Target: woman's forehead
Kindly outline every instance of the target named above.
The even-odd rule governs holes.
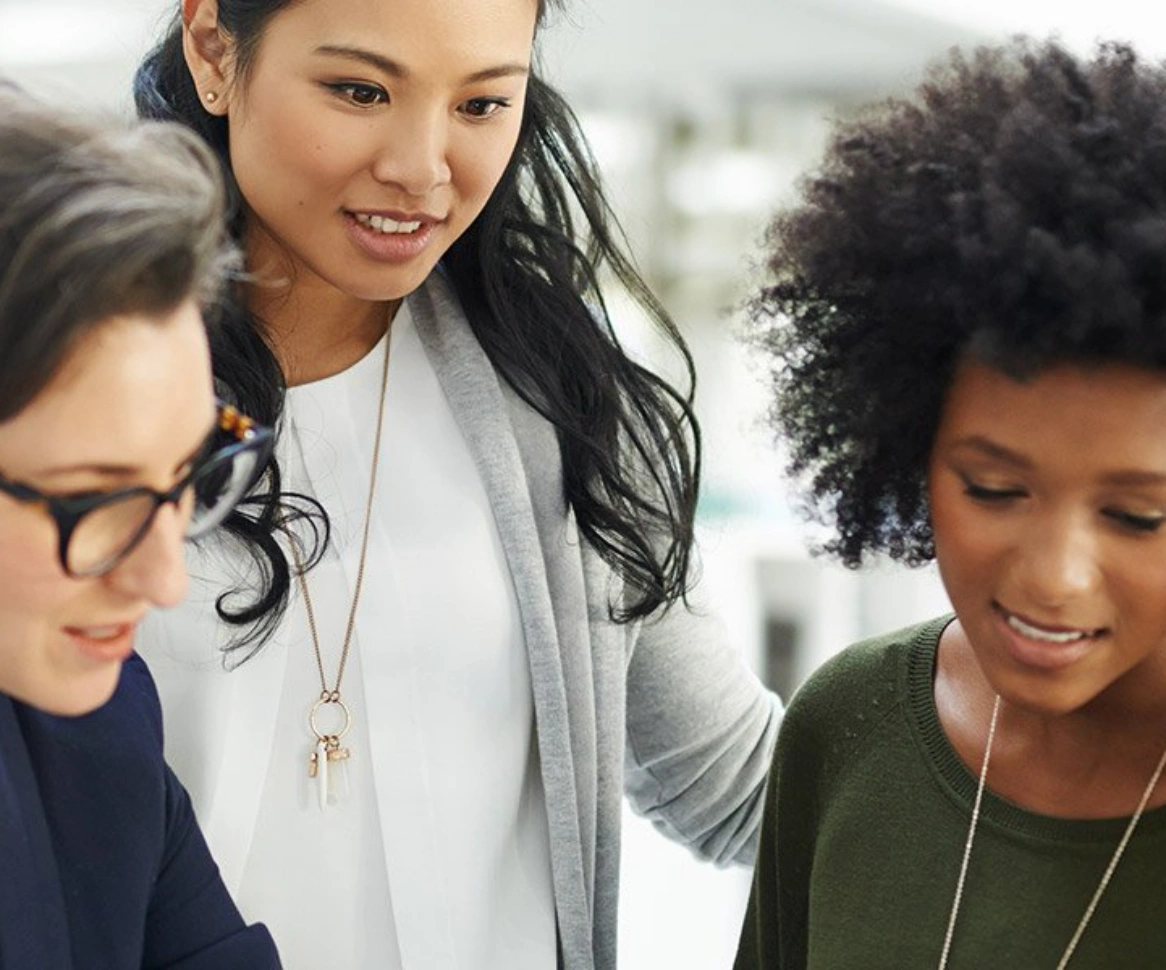
[[[956,369],[944,403],[937,439],[943,446],[970,442],[987,456],[995,450],[1002,459],[1011,454],[1035,463],[1073,463],[1082,468],[1166,467],[1166,371],[1115,363],[1085,365],[1069,363],[1050,365],[1020,377],[976,360],[964,360]]]
[[[48,468],[60,464],[151,463],[155,451],[163,461],[173,446],[189,447],[190,434],[203,434],[214,408],[206,335],[197,306],[189,302],[160,316],[135,315],[113,318],[95,326],[70,350],[57,372],[25,408],[0,426],[0,461],[8,468],[14,463]]]

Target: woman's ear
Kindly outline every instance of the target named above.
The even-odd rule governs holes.
[[[226,116],[229,101],[231,65],[230,45],[218,25],[217,0],[182,0],[183,28],[183,48],[186,62],[203,107],[211,115]]]

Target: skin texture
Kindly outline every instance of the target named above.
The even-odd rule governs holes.
[[[1004,700],[989,784],[997,792],[1037,811],[1081,817],[1129,814],[1166,740],[1166,433],[1166,374],[1113,363],[1088,369],[1058,364],[1021,383],[988,366],[967,361],[958,369],[945,403],[929,463],[929,499],[940,573],[958,616],[941,641],[936,697],[944,727],[969,766],[978,770],[994,693]],[[1012,627],[1009,615],[1054,634],[1080,630],[1086,635],[1072,643],[1051,644]]]
[[[7,476],[53,495],[143,485],[164,491],[176,482],[213,425],[214,403],[205,331],[196,305],[186,303],[162,318],[118,317],[99,324],[78,344],[49,384],[22,412],[0,426],[0,469]],[[51,713],[73,715],[96,709],[113,694],[123,661],[133,648],[134,628],[150,607],[176,605],[186,592],[187,579],[183,558],[184,515],[169,505],[161,508],[143,542],[106,576],[82,579],[67,577],[58,561],[56,527],[45,508],[0,495],[0,691]],[[117,635],[94,638],[84,634],[103,627]]]
[[[351,365],[379,339],[396,302],[419,286],[484,206],[511,157],[520,128],[537,14],[535,0],[303,0],[273,16],[245,76],[237,76],[231,39],[218,30],[215,0],[190,0],[185,6],[187,60],[200,92],[217,92],[207,110],[228,117],[233,171],[249,208],[246,245],[249,268],[263,281],[251,291],[252,308],[266,321],[292,384],[322,377]],[[395,237],[397,248],[375,250],[364,243],[381,238],[358,226],[354,214],[388,214],[400,221],[421,221],[418,231]]]

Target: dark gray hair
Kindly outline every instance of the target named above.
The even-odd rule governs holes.
[[[175,123],[124,123],[114,118],[70,115],[36,100],[16,86],[0,78],[0,422],[22,410],[50,380],[78,338],[111,317],[139,313],[161,316],[193,296],[205,310],[212,305],[236,256],[222,225],[224,194],[216,160],[199,138]]]

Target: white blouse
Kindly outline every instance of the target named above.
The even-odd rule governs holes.
[[[209,654],[230,634],[217,623],[212,645],[205,636],[213,596],[235,579],[221,550],[197,556],[196,595],[141,635],[142,646],[163,692],[168,756],[190,789],[209,841],[245,917],[269,925],[287,970],[545,970],[556,965],[556,938],[546,810],[536,745],[530,676],[513,587],[484,487],[410,319],[406,302],[394,320],[387,400],[363,591],[341,691],[353,719],[345,739],[348,798],[321,810],[308,769],[314,741],[307,714],[320,693],[320,679],[298,587],[276,637],[239,670],[224,674]],[[333,529],[330,551],[308,578],[327,686],[333,688],[358,564],[385,348],[383,342],[344,373],[290,390],[280,448],[285,488],[313,494],[327,508]],[[222,716],[242,704],[272,713],[266,731],[240,729],[240,715]],[[248,759],[232,753],[234,746],[267,742],[266,757]],[[165,656],[157,663],[150,644],[156,639]]]

